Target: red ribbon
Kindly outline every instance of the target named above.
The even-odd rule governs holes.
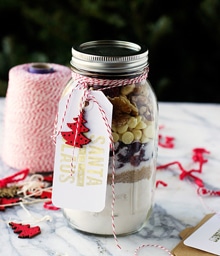
[[[25,169],[20,171],[19,171],[14,174],[0,180],[0,188],[4,188],[5,187],[9,184],[11,183],[15,183],[25,179],[29,173],[29,169]]]
[[[203,164],[207,162],[209,160],[205,159],[204,160],[203,154],[205,153],[209,154],[210,152],[203,148],[197,148],[193,149],[194,156],[193,154],[192,158],[194,162],[199,162],[199,167],[198,172],[200,173],[202,172],[202,168]]]
[[[163,185],[165,188],[167,185],[168,184],[160,180],[159,180],[157,181],[156,182],[156,187],[160,186],[158,185]]]
[[[157,167],[157,170],[162,169],[164,169],[172,165],[178,165],[178,166],[181,171],[180,175],[179,176],[180,180],[182,180],[186,178],[187,176],[190,180],[194,181],[194,183],[200,187],[204,187],[204,184],[202,180],[193,174],[194,173],[201,173],[202,171],[203,164],[207,162],[209,160],[205,159],[204,160],[203,154],[206,153],[210,153],[210,152],[203,148],[197,148],[193,149],[193,154],[192,158],[194,162],[199,162],[199,169],[193,169],[188,171],[184,169],[180,162],[176,161],[163,165]]]
[[[174,142],[174,137],[165,136],[165,138],[161,135],[159,135],[158,138],[158,145],[165,148],[172,148],[174,147],[174,143],[173,140]]]

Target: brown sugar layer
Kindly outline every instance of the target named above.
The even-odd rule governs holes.
[[[119,174],[115,174],[114,184],[115,183],[133,183],[139,181],[143,179],[150,179],[150,178],[152,174],[152,166],[143,166],[142,168],[135,170],[123,172]],[[110,184],[112,183],[112,174],[110,173],[108,174],[107,183]]]

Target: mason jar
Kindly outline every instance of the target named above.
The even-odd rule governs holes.
[[[63,208],[63,212],[70,225],[78,230],[99,235],[112,235],[113,231],[118,235],[126,235],[139,231],[145,224],[151,214],[154,203],[156,164],[158,132],[158,109],[156,97],[147,78],[149,69],[148,62],[148,50],[143,46],[131,42],[112,40],[102,40],[98,41],[92,41],[83,43],[72,48],[72,57],[71,62],[72,74],[72,78],[65,88],[64,93],[65,94],[82,85],[83,81],[89,78],[89,90],[101,90],[113,106],[112,122],[111,129],[114,147],[110,149],[105,205],[104,209],[99,212],[94,212],[67,208]],[[111,172],[114,166],[114,173]]]

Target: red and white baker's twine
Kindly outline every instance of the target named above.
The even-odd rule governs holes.
[[[72,76],[75,81],[76,79],[78,83],[77,84],[82,86],[82,88],[85,88],[85,86],[92,86],[96,85],[104,88],[102,88],[96,89],[99,90],[105,90],[107,89],[130,84],[134,84],[139,83],[147,78],[149,69],[148,66],[143,73],[139,76],[133,77],[134,78],[116,79],[102,79],[94,77],[89,77],[74,73],[72,73]]]
[[[69,94],[67,98],[67,100],[65,106],[65,110],[64,110],[62,118],[60,128],[59,126],[59,130],[57,126],[58,118],[58,113],[57,113],[55,118],[53,135],[51,136],[54,143],[55,145],[56,143],[56,139],[63,127],[63,123],[64,123],[67,112],[68,107],[71,99],[72,93],[73,95],[74,87]]]
[[[30,173],[43,172],[49,172],[53,170],[54,162],[54,154],[55,148],[50,139],[47,140],[53,131],[53,127],[54,119],[57,113],[58,103],[63,89],[71,76],[71,70],[67,67],[52,63],[48,63],[56,72],[45,74],[34,74],[27,71],[32,67],[32,63],[21,64],[10,69],[7,95],[4,114],[4,135],[1,139],[4,149],[2,152],[2,160],[8,165],[19,170],[26,168],[30,168]]]
[[[86,100],[90,100],[89,99],[94,101],[94,97],[92,97],[89,88],[95,85],[99,86],[101,87],[96,90],[104,90],[115,87],[122,86],[135,83],[139,83],[145,79],[147,78],[149,69],[148,66],[143,73],[139,76],[129,79],[111,79],[113,80],[107,79],[93,78],[74,73],[72,73],[72,76],[75,82],[76,82],[76,86],[72,88],[72,89],[67,98],[64,111],[61,120],[61,124],[59,128],[57,126],[57,115],[54,125],[54,133],[52,137],[54,142],[55,143],[56,143],[56,139],[57,137],[60,133],[63,127],[63,123],[65,122],[65,119],[70,101],[75,89],[80,89],[84,90],[84,94],[83,94],[79,108],[79,113],[82,110],[85,104]]]
[[[106,116],[105,112],[102,108],[99,103],[93,95],[88,95],[87,99],[92,100],[97,104],[100,112],[104,121],[105,125],[106,126],[110,141],[110,147],[113,153],[112,162],[112,185],[111,183],[112,191],[112,202],[111,207],[112,213],[111,211],[112,225],[113,235],[117,245],[121,250],[121,248],[118,242],[117,236],[116,235],[116,231],[114,219],[114,212],[115,198],[116,200],[115,193],[115,151],[113,138],[111,130],[111,127]]]
[[[137,256],[138,255],[138,251],[143,248],[150,247],[152,247],[160,249],[168,253],[168,255],[173,256],[174,256],[168,249],[163,246],[156,244],[146,244],[146,245],[144,244],[140,246],[135,250],[135,252],[134,256]]]

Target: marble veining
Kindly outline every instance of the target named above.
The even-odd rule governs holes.
[[[122,248],[121,250],[117,248],[115,241],[113,237],[105,237],[86,234],[75,230],[70,227],[63,215],[61,210],[56,211],[52,211],[44,209],[41,203],[25,206],[27,211],[20,206],[8,208],[4,211],[0,211],[0,256],[58,256],[125,256],[134,255],[135,249],[144,244],[158,244],[172,250],[180,240],[179,235],[180,231],[189,226],[196,225],[207,213],[220,211],[220,197],[208,197],[202,198],[197,195],[195,184],[187,180],[180,181],[179,177],[180,171],[173,166],[168,169],[157,171],[157,180],[161,180],[167,183],[167,187],[159,186],[155,192],[155,204],[153,212],[149,220],[143,229],[137,233],[122,237],[118,237],[118,242]],[[199,176],[204,182],[207,188],[219,190],[220,178],[220,104],[171,103],[159,102],[159,124],[164,127],[160,129],[160,134],[166,136],[173,136],[175,139],[175,147],[172,149],[158,147],[158,165],[164,164],[174,161],[179,161],[187,169],[195,168],[199,166],[192,162],[192,149],[198,147],[203,147],[210,151],[210,154],[205,155],[208,161],[204,166],[203,171]],[[24,221],[25,219],[34,225],[39,225],[41,229],[41,234],[31,239],[19,239],[17,236],[7,224],[8,221]],[[145,248],[139,251],[138,255],[159,255],[157,256],[169,255],[165,252],[155,248]],[[0,137],[4,136],[3,126],[5,98],[0,98]],[[0,179],[13,173],[15,171],[4,164],[0,158]],[[36,222],[46,216],[48,221]],[[3,150],[2,145],[2,140],[0,140],[0,149]]]

